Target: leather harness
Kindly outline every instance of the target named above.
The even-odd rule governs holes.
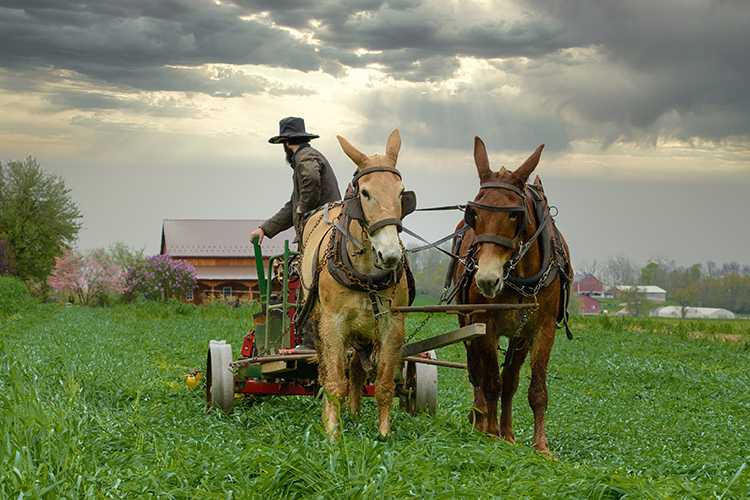
[[[388,311],[380,311],[377,298],[377,292],[391,288],[399,284],[403,274],[406,274],[409,291],[409,304],[413,303],[416,293],[415,281],[405,251],[396,268],[392,270],[385,270],[372,274],[364,274],[355,269],[351,261],[348,247],[351,242],[361,251],[365,246],[350,235],[349,228],[352,220],[356,220],[369,236],[379,229],[388,225],[395,225],[400,232],[402,228],[402,221],[398,218],[388,218],[372,223],[366,221],[362,209],[358,182],[361,177],[372,173],[386,171],[394,174],[401,178],[400,172],[393,167],[377,166],[359,170],[355,175],[343,201],[341,213],[342,219],[340,223],[327,220],[328,206],[324,207],[324,220],[336,230],[329,242],[326,256],[328,273],[341,285],[355,291],[368,293],[373,307],[373,313],[376,317]],[[315,272],[304,306],[298,309],[294,321],[299,328],[306,322],[317,294],[319,272]],[[416,195],[411,191],[403,191],[402,196],[402,218],[416,209]],[[315,250],[313,261],[318,267],[318,254],[324,237]]]
[[[477,254],[482,244],[496,244],[515,251],[506,265],[504,280],[517,294],[520,303],[524,297],[535,297],[540,290],[549,287],[559,278],[563,279],[562,287],[563,299],[556,321],[563,323],[568,338],[572,340],[572,334],[569,328],[567,308],[572,280],[570,263],[561,243],[561,238],[543,191],[539,186],[526,185],[524,191],[513,185],[501,182],[489,182],[481,185],[480,189],[498,188],[512,191],[521,197],[521,205],[500,207],[468,201],[465,216],[465,223],[474,229],[476,214],[475,209],[517,213],[519,217],[516,228],[516,233],[513,239],[491,234],[475,234],[465,261],[465,267],[452,292],[449,301],[460,291],[464,302],[468,303],[468,291],[477,269]],[[542,265],[537,273],[528,277],[523,277],[513,272],[516,266],[538,238],[540,246]],[[527,193],[533,198],[533,217],[537,224],[537,230],[525,243],[522,239],[526,231],[526,221],[528,217],[526,202]],[[446,277],[446,287],[450,284],[456,263],[453,261]],[[454,241],[453,252],[459,251],[463,238],[463,234]],[[551,220],[554,235],[550,235],[549,224]]]

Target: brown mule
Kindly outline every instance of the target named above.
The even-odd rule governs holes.
[[[487,335],[466,343],[469,378],[474,386],[474,406],[469,417],[476,429],[514,443],[515,438],[512,426],[512,401],[518,387],[520,369],[530,352],[531,379],[528,391],[528,400],[534,416],[533,447],[549,456],[549,449],[545,428],[545,419],[548,397],[546,383],[548,363],[555,338],[557,321],[564,321],[567,330],[566,308],[572,272],[567,244],[555,226],[538,175],[532,186],[526,183],[540,160],[543,144],[516,171],[507,171],[504,166],[497,172],[491,171],[485,146],[481,139],[475,136],[474,157],[480,181],[480,191],[474,201],[467,204],[464,223],[472,227],[461,237],[454,239],[454,249],[468,265],[459,263],[453,277],[460,286],[456,299],[457,303],[537,303],[536,308],[519,311],[506,310],[482,312],[458,318],[462,326],[471,323],[487,323]],[[499,338],[504,336],[510,338],[501,373],[498,358]],[[501,401],[500,419],[498,424],[497,405]]]

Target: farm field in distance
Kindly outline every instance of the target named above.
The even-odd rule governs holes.
[[[549,364],[547,430],[554,461],[531,450],[532,418],[526,399],[529,370],[525,365],[513,412],[518,445],[497,442],[471,431],[467,420],[472,390],[464,371],[439,368],[438,415],[410,417],[394,404],[391,440],[377,438],[375,402],[367,398],[359,423],[347,414],[342,438],[332,444],[321,428],[321,401],[307,397],[270,397],[251,405],[239,400],[233,415],[206,414],[204,384],[191,391],[183,383],[189,369],[204,370],[208,342],[213,339],[231,341],[236,355],[244,335],[252,328],[252,308],[217,305],[200,308],[181,304],[138,303],[107,308],[71,308],[41,303],[0,319],[0,498],[81,499],[401,498],[712,499],[750,499],[750,321],[663,320],[651,318],[573,317],[573,342],[560,331]],[[455,316],[435,315],[417,337],[424,338],[457,328]],[[456,345],[437,351],[439,359],[465,363],[464,346]],[[413,313],[407,321],[407,336],[426,316]]]

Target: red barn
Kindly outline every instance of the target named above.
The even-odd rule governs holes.
[[[577,295],[581,300],[583,304],[581,308],[581,314],[586,315],[597,315],[601,313],[601,302],[593,298],[586,295]]]
[[[603,284],[591,274],[586,274],[582,279],[572,284],[573,292],[583,296],[596,297],[603,297]]]

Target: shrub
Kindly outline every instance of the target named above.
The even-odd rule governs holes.
[[[126,279],[126,287],[133,297],[143,297],[150,300],[162,300],[167,301],[172,298],[184,299],[188,291],[195,289],[197,285],[197,274],[195,268],[187,262],[182,260],[172,260],[169,254],[162,254],[153,256],[128,268]]]
[[[33,300],[28,289],[20,279],[8,276],[0,276],[0,316],[4,315],[9,316],[28,309],[33,304]]]

